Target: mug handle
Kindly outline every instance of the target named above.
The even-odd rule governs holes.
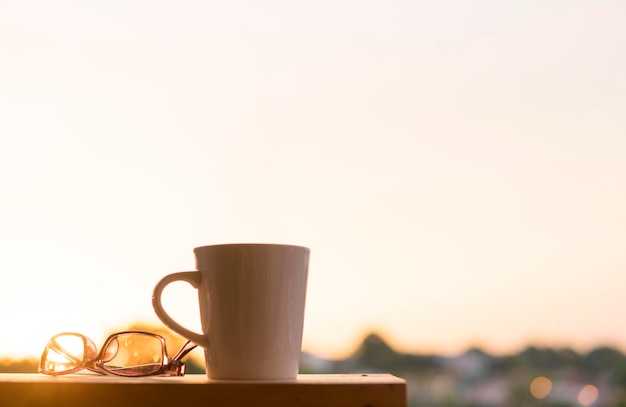
[[[205,348],[208,348],[208,341],[206,337],[190,330],[182,326],[171,318],[167,312],[164,309],[161,302],[161,297],[163,289],[169,284],[175,281],[183,281],[187,282],[197,289],[200,287],[201,274],[198,272],[178,272],[166,276],[158,282],[153,291],[152,302],[155,312],[164,324],[174,331],[195,343]]]

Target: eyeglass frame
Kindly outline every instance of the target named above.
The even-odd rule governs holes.
[[[181,360],[184,357],[192,350],[196,348],[197,344],[187,341],[175,355],[171,357],[167,354],[166,341],[162,335],[150,332],[135,330],[128,330],[111,334],[107,338],[94,359],[88,360],[88,341],[94,344],[94,348],[96,349],[94,341],[82,334],[73,332],[65,332],[54,335],[48,341],[41,356],[38,371],[44,374],[54,376],[58,376],[75,373],[85,369],[99,374],[126,377],[140,377],[164,375],[169,376],[184,376],[186,369],[186,363]],[[117,337],[129,334],[139,334],[154,337],[160,341],[162,354],[161,366],[157,371],[130,375],[122,374],[109,370],[104,367],[105,362],[104,355],[110,343]],[[83,353],[83,359],[77,367],[61,372],[52,372],[45,368],[45,361],[50,350],[63,351],[64,356],[79,360],[75,356],[64,351],[61,346],[57,344],[60,349],[55,349],[50,347],[51,342],[57,338],[64,335],[72,335],[81,338],[84,346]]]

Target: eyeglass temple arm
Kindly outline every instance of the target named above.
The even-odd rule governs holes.
[[[177,361],[182,359],[184,357],[191,351],[197,347],[198,345],[190,341],[187,341],[179,351],[171,358],[171,362]]]
[[[198,346],[190,341],[187,341],[183,347],[172,357],[170,361],[167,365],[163,367],[161,374],[176,376],[184,376],[186,369],[186,363],[180,360],[185,356],[192,350]]]

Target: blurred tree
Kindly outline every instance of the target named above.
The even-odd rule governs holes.
[[[355,353],[353,357],[355,361],[355,367],[357,371],[382,372],[396,372],[402,368],[403,360],[402,356],[390,347],[382,337],[374,332],[365,337],[362,344]]]
[[[594,371],[607,371],[616,369],[624,360],[623,354],[619,351],[610,347],[600,347],[592,350],[583,358],[583,366],[585,370]]]
[[[38,359],[30,358],[22,359],[18,360],[5,358],[0,360],[0,373],[37,373],[38,369],[39,361]]]
[[[580,361],[580,356],[574,351],[570,349],[563,349],[557,350],[550,348],[539,348],[532,346],[528,346],[517,356],[523,366],[544,370],[551,370],[578,364]]]

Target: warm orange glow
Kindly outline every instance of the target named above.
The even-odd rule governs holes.
[[[530,387],[530,391],[533,396],[538,399],[542,399],[548,396],[552,389],[552,381],[544,376],[540,376],[532,380]]]
[[[624,1],[524,2],[519,11],[504,6],[488,7],[489,12],[474,12],[473,2],[362,1],[334,2],[271,2],[245,2],[245,12],[234,2],[161,2],[147,11],[142,1],[102,2],[0,2],[0,314],[0,356],[39,356],[49,337],[63,331],[81,332],[102,345],[107,332],[136,321],[159,324],[151,306],[152,287],[164,275],[194,268],[192,247],[220,243],[251,242],[299,244],[312,248],[304,333],[305,349],[318,354],[346,357],[368,327],[376,326],[402,351],[455,354],[474,344],[499,353],[517,352],[529,343],[563,346],[583,351],[608,342],[626,350],[626,330],[616,322],[626,308],[624,243],[626,195],[626,116],[624,112]],[[184,325],[198,331],[197,293],[184,288],[168,309]]]

